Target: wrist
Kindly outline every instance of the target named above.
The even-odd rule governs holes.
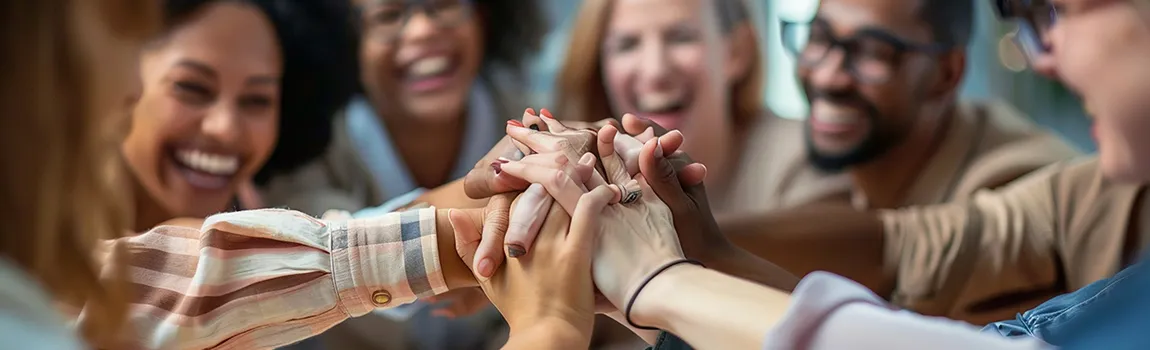
[[[706,269],[697,265],[684,263],[673,266],[654,276],[646,286],[634,296],[635,300],[630,312],[630,318],[636,325],[668,330],[669,323],[667,315],[670,310],[670,305],[665,301],[676,292],[676,287],[691,283],[689,276],[693,273]]]
[[[533,338],[540,340],[544,339],[555,346],[544,346],[544,348],[588,348],[594,324],[590,322],[576,322],[560,317],[549,316],[536,319],[527,323],[517,323],[525,326],[519,327],[510,327],[510,338],[522,337]]]
[[[462,259],[458,255],[455,244],[455,234],[454,229],[449,220],[449,211],[453,210],[476,211],[473,209],[436,209],[436,234],[438,254],[445,281],[449,290],[463,288],[479,286],[473,274]],[[480,220],[474,222],[482,223],[482,217]],[[473,213],[468,213],[468,216],[473,216]]]

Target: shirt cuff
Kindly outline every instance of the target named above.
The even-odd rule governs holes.
[[[884,301],[864,287],[851,280],[826,272],[816,271],[802,279],[792,294],[791,305],[778,325],[769,332],[764,343],[764,349],[807,349],[810,345],[823,322],[836,310],[846,305],[859,302],[887,307]]]
[[[355,219],[332,225],[331,234],[333,272],[342,305],[350,316],[357,317],[377,308],[389,308],[413,302],[419,298],[447,292],[447,288],[439,258],[436,231],[436,208],[429,208],[362,219]]]

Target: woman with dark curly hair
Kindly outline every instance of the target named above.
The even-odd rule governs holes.
[[[131,131],[120,147],[137,185],[135,232],[141,232],[173,217],[204,217],[241,206],[251,209],[259,205],[236,203],[237,195],[252,183],[292,169],[320,156],[330,141],[331,115],[350,99],[355,87],[355,51],[354,30],[346,21],[351,8],[339,2],[310,2],[252,0],[214,6],[214,0],[169,0],[164,3],[163,30],[143,51],[140,72],[144,88],[131,109]]]

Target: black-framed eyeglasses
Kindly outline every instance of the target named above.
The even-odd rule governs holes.
[[[359,8],[363,34],[370,38],[390,43],[399,38],[409,20],[417,11],[421,11],[440,28],[451,28],[467,20],[472,16],[473,8],[473,0],[376,0]]]
[[[807,22],[781,21],[783,46],[794,56],[800,68],[809,68],[819,65],[836,48],[843,49],[843,65],[853,77],[863,83],[880,84],[890,79],[905,53],[939,54],[950,50],[952,46],[940,43],[916,43],[879,29],[863,28],[847,38],[836,37],[827,22],[817,19]]]
[[[1058,17],[1057,10],[1049,0],[991,0],[1000,19],[1016,22],[1018,27],[1014,39],[1015,43],[1023,52],[1030,61],[1039,55],[1047,53],[1046,36],[1057,21]]]

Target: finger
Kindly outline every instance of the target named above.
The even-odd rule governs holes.
[[[540,116],[544,124],[546,124],[548,130],[553,133],[559,133],[567,131],[569,128],[557,120],[548,109],[544,108],[540,112]]]
[[[598,224],[600,215],[615,195],[608,187],[597,187],[587,194],[582,196],[578,201],[575,212],[572,216],[568,238],[571,243],[568,247],[589,259],[593,251],[599,230]]]
[[[685,138],[681,132],[677,130],[672,130],[659,137],[661,145],[663,148],[663,154],[668,155],[678,152],[685,142]]]
[[[614,141],[618,132],[615,128],[608,126],[603,128],[599,131],[597,144],[600,158],[605,172],[605,177],[609,183],[621,186],[629,182],[632,178],[628,172],[622,158],[616,155]]]
[[[502,164],[511,161],[506,159],[498,159],[475,169],[468,173],[464,180],[464,189],[467,196],[473,199],[485,199],[497,194],[520,191],[526,188],[529,184],[522,180],[508,175],[502,174],[501,167]]]
[[[621,159],[625,166],[627,172],[631,177],[639,172],[638,163],[638,155],[644,143],[631,136],[624,133],[616,133],[614,140],[614,151]]]
[[[553,202],[552,198],[540,184],[532,184],[519,196],[511,213],[505,240],[505,246],[508,256],[512,258],[518,258],[529,253],[549,208]]]
[[[496,270],[504,261],[503,244],[509,220],[510,205],[514,194],[501,194],[491,197],[485,212],[482,230],[482,236],[473,259],[476,272],[480,281],[485,281],[493,275]]]
[[[560,151],[559,143],[562,138],[557,136],[513,124],[509,124],[506,129],[506,133],[514,140],[520,143],[530,150],[524,153],[540,152],[545,152]]]
[[[524,111],[522,122],[524,127],[526,127],[532,130],[541,131],[549,131],[546,124],[542,120],[533,108],[528,108]]]
[[[448,213],[449,221],[454,231],[456,251],[458,255],[473,272],[475,271],[473,262],[473,258],[480,242],[481,234],[479,230],[467,215],[459,210],[450,209]]]
[[[572,169],[571,173],[559,169],[528,165],[516,161],[502,165],[503,171],[531,183],[541,184],[547,191],[569,214],[573,212],[579,197],[587,191],[573,176],[577,176]]]
[[[651,136],[660,136],[665,134],[669,131],[658,124],[630,113],[628,113],[623,115],[623,123],[624,129],[628,134],[637,135],[645,132],[649,127],[653,135]]]
[[[576,167],[581,179],[584,179],[584,188],[591,189],[602,186],[609,185],[597,170],[596,166],[598,159],[593,153],[585,153],[577,163],[577,167]]]
[[[707,168],[702,163],[693,163],[683,167],[679,171],[678,178],[681,184],[689,187],[698,185],[703,183],[706,178],[707,172]]]
[[[646,142],[640,155],[640,164],[641,173],[651,188],[654,194],[668,206],[676,217],[689,214],[693,203],[684,191],[678,179],[677,171],[668,159],[662,156],[662,148],[658,139]]]
[[[573,166],[568,166],[570,157],[564,152],[550,152],[548,153],[539,153],[528,156],[519,162],[524,165],[548,168],[562,171],[575,180],[584,189],[590,188],[585,184],[591,182],[597,185],[603,183],[602,178],[591,175],[593,179],[589,180],[585,174],[586,170],[579,170],[583,167],[576,164]],[[499,165],[501,169],[502,164],[508,163],[502,161]],[[508,174],[509,178],[514,176]],[[582,161],[583,159],[577,160]]]
[[[606,118],[599,121],[592,123],[592,127],[596,129],[600,129],[605,126],[610,125],[615,127],[619,130],[623,130],[622,125],[618,119],[612,118]]]

